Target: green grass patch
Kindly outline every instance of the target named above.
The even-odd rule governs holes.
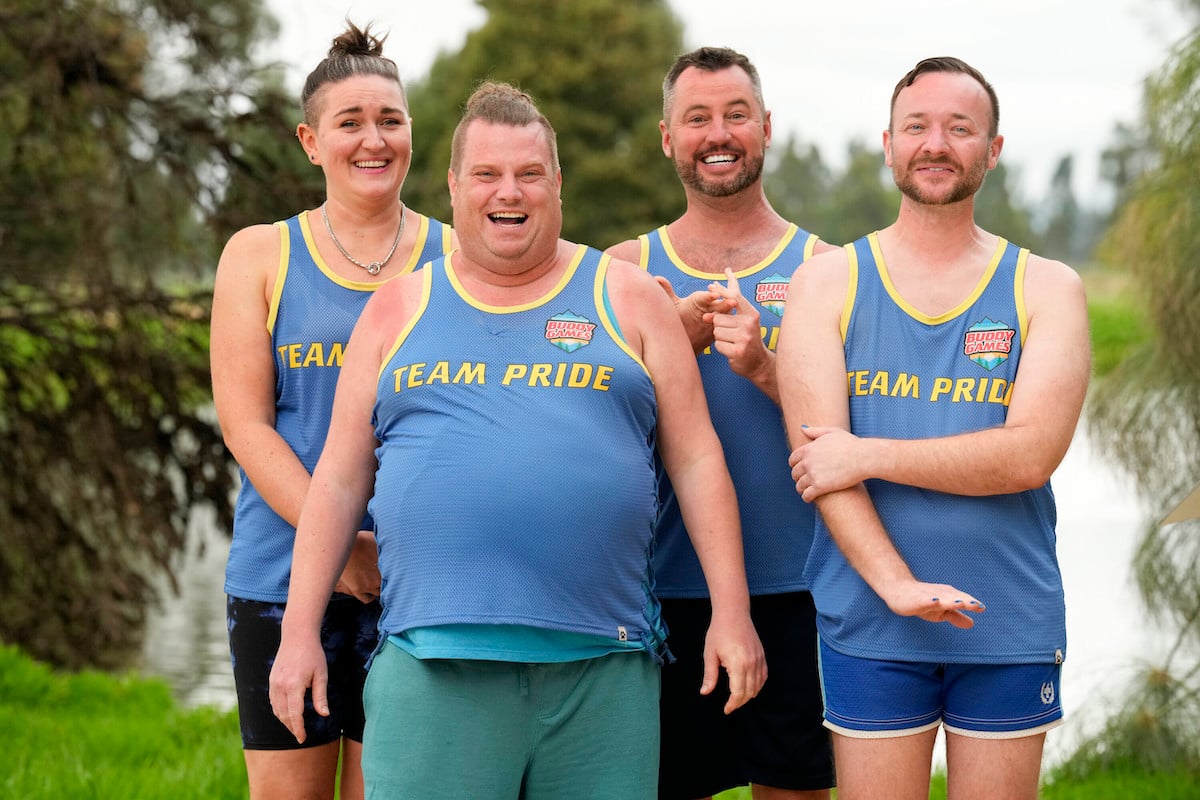
[[[59,673],[29,659],[16,648],[0,645],[0,752],[4,752],[4,769],[0,770],[0,798],[38,800],[244,800],[248,795],[236,714],[208,708],[185,710],[178,707],[163,681],[93,672]],[[1052,780],[1042,791],[1044,800],[1125,800],[1144,797],[1159,800],[1196,800],[1198,776],[1188,773],[1152,773],[1130,765]],[[945,777],[939,770],[931,778],[930,800],[946,800]],[[719,800],[752,800],[750,789],[743,787],[719,794]]]
[[[75,800],[203,800],[242,799],[248,795],[236,714],[212,709],[181,710],[175,703],[165,682],[91,672],[60,674],[34,662],[12,647],[0,647],[0,752],[5,753],[5,769],[0,771],[0,797],[28,800],[71,798]]]
[[[1200,776],[1184,773],[1158,773],[1130,768],[1119,770],[1097,772],[1078,780],[1063,780],[1047,783],[1039,793],[1040,800],[1134,800],[1138,798],[1153,798],[1157,800],[1197,800],[1200,796],[1198,789]],[[947,800],[945,771],[936,770],[931,777],[929,800]],[[717,794],[716,800],[752,800],[751,790],[747,786]],[[837,794],[835,789],[832,796],[836,800]]]
[[[1200,776],[1186,773],[1156,773],[1129,768],[1124,770],[1099,772],[1071,782],[1062,781],[1048,784],[1041,793],[1042,800],[1129,800],[1133,798],[1152,798],[1156,800],[1196,800],[1200,795]]]
[[[1098,377],[1106,375],[1126,357],[1151,339],[1151,330],[1136,295],[1131,291],[1129,277],[1114,273],[1099,271],[1083,272],[1088,298],[1088,312],[1092,346],[1093,374]]]
[[[1089,301],[1089,317],[1093,354],[1093,371],[1095,375],[1102,376],[1108,373],[1128,355],[1145,343],[1150,337],[1150,330],[1142,315],[1129,299],[1121,297],[1110,298],[1106,297]]]

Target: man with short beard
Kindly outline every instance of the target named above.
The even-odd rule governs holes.
[[[807,567],[817,605],[826,724],[833,732],[839,800],[928,798],[931,758],[938,726],[945,727],[949,799],[1035,800],[1046,731],[1061,724],[1060,677],[1066,646],[1064,592],[1055,550],[1055,504],[1048,480],[1070,445],[1086,391],[1091,364],[1082,280],[1068,266],[1029,253],[974,224],[974,197],[1002,151],[997,94],[978,71],[955,57],[920,61],[895,87],[883,149],[903,198],[896,222],[833,253],[816,257],[792,279],[792,305],[779,341],[779,380],[796,491],[820,512]]]
[[[777,214],[763,193],[762,171],[772,129],[757,70],[745,56],[727,48],[704,47],[678,57],[664,78],[662,151],[673,161],[687,197],[687,209],[678,220],[610,249],[616,257],[640,264],[673,296],[697,357],[713,423],[719,435],[738,496],[753,620],[763,645],[771,677],[756,700],[727,716],[718,697],[700,694],[704,632],[712,609],[699,564],[680,514],[675,490],[660,468],[659,494],[662,510],[656,525],[654,573],[675,660],[662,670],[660,798],[692,800],[750,783],[755,799],[826,800],[833,780],[829,734],[824,728],[816,658],[815,609],[802,572],[814,525],[812,509],[797,498],[786,468],[788,449],[778,405],[774,350],[791,275],[811,254],[835,249]]]

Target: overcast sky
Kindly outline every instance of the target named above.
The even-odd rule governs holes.
[[[1045,191],[1055,164],[1065,153],[1075,153],[1075,192],[1084,203],[1099,189],[1097,162],[1116,122],[1136,123],[1144,77],[1161,65],[1170,46],[1185,33],[1184,21],[1172,0],[868,0],[668,0],[684,25],[684,46],[727,45],[747,54],[758,67],[779,143],[792,134],[817,145],[826,161],[840,166],[848,142],[855,139],[878,147],[894,83],[922,57],[955,55],[978,67],[998,91],[1005,145],[1001,160],[1022,175],[1017,190],[1030,203]],[[468,32],[485,22],[484,10],[469,0],[267,0],[284,27],[274,56],[291,65],[296,93],[305,74],[323,57],[346,17],[361,25],[369,21],[390,32],[384,53],[397,61],[405,81],[424,78],[438,51],[457,51]]]

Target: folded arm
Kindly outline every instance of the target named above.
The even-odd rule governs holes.
[[[808,440],[802,430],[810,424],[846,431],[850,425],[845,359],[840,327],[841,314],[848,281],[845,254],[840,251],[816,257],[793,276],[778,346],[778,376],[786,428],[793,448]],[[822,495],[816,503],[831,536],[849,563],[896,614],[968,627],[974,623],[966,611],[983,611],[982,603],[969,594],[947,584],[923,582],[916,577],[893,544],[861,481]]]

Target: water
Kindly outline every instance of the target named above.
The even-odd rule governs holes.
[[[1130,567],[1133,550],[1147,512],[1136,497],[1133,481],[1099,457],[1081,430],[1053,480],[1059,511],[1058,543],[1068,608],[1068,657],[1064,666],[1063,701],[1068,723],[1048,736],[1046,758],[1050,764],[1067,754],[1082,733],[1097,729],[1141,664],[1151,662],[1165,653],[1169,638],[1148,625],[1132,581]],[[180,571],[181,593],[149,620],[144,666],[148,673],[166,677],[185,706],[210,705],[225,709],[236,706],[225,628],[223,573],[229,540],[214,528],[211,517],[197,515],[189,548]]]
[[[176,571],[180,592],[175,596],[165,583],[161,588],[163,600],[162,607],[153,611],[148,618],[143,656],[143,672],[163,677],[170,683],[178,700],[187,707],[206,705],[226,709],[235,708],[236,702],[225,622],[224,567],[229,549],[229,538],[218,531],[211,510],[200,508],[189,522],[188,546]]]

